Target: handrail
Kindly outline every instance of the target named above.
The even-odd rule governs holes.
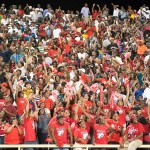
[[[58,147],[54,144],[20,144],[16,145],[16,144],[14,145],[10,144],[12,145],[6,144],[8,145],[4,144],[2,144],[1,143],[0,148],[18,148],[18,150],[21,150],[21,148],[56,148]],[[115,145],[109,144],[100,144],[96,145],[88,144],[75,144],[71,147],[74,148],[78,148],[78,147],[82,148],[86,148],[86,150],[88,150],[88,148],[119,148],[120,145],[116,144]],[[150,148],[150,145],[142,145],[138,148]],[[69,148],[70,148],[70,145],[65,145],[62,147]],[[125,147],[127,147],[126,144]]]

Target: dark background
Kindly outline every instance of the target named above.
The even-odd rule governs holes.
[[[21,4],[21,5],[25,6],[26,4],[27,3],[32,6],[37,7],[35,6],[39,3],[44,8],[46,8],[46,4],[51,4],[52,8],[55,9],[59,7],[60,5],[63,10],[81,10],[81,9],[85,2],[87,2],[89,5],[90,10],[91,10],[92,4],[95,3],[100,5],[100,7],[103,7],[104,4],[107,4],[108,8],[112,10],[111,2],[112,3],[117,4],[126,8],[127,8],[128,5],[130,5],[135,9],[139,9],[140,6],[144,4],[148,5],[149,7],[150,1],[150,0],[0,0],[0,3],[5,3],[7,7],[11,5],[17,5]]]

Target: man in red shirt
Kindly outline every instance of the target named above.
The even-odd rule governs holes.
[[[128,145],[128,148],[124,148],[126,150],[126,149],[129,150],[135,150],[140,146],[143,144],[143,137],[144,129],[142,124],[137,121],[137,118],[135,114],[132,114],[130,117],[131,123],[127,128],[126,133],[124,137],[124,139],[121,144],[122,145],[120,145],[123,149],[125,143],[126,144]]]
[[[57,146],[62,147],[63,147],[64,144],[71,144],[72,147],[73,142],[73,138],[70,125],[68,124],[70,123],[65,122],[63,116],[61,115],[57,115],[56,120],[58,120],[51,125],[52,126],[51,129],[51,133],[53,141]],[[66,148],[64,149],[66,150]]]
[[[93,142],[94,146],[96,144],[107,144],[108,142],[108,132],[109,126],[110,125],[106,124],[106,122],[104,118],[105,117],[101,117],[97,119],[97,124],[94,125],[94,133]]]

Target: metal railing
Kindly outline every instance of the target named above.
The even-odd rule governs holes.
[[[20,150],[24,148],[59,148],[54,144],[28,144],[30,145],[26,144],[12,145],[1,144],[3,145],[0,145],[0,148],[9,148],[7,149],[12,148],[18,148],[18,150]],[[87,144],[84,145],[83,143],[83,145],[79,144],[75,144],[71,147],[74,148],[86,148],[86,150],[88,150],[88,148],[119,148],[120,146],[121,145],[104,144],[97,145]],[[150,148],[150,145],[142,145],[138,148]],[[63,148],[70,148],[70,145],[64,145]]]

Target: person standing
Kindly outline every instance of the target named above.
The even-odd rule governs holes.
[[[18,123],[18,119],[16,117],[12,117],[9,124],[6,124],[4,128],[5,137],[4,138],[4,144],[19,144],[21,143],[20,138],[22,134],[23,136],[23,129]]]
[[[110,127],[109,126],[106,122],[106,119],[105,121],[104,116],[103,118],[102,116],[98,118],[97,121],[97,122],[94,126],[94,132],[93,141],[93,145],[98,144],[108,144],[108,131]],[[105,150],[104,148],[103,150]]]
[[[25,110],[24,124],[25,132],[25,137],[24,142],[25,140],[24,144],[37,144],[36,134],[36,130],[35,121],[37,120],[38,116],[38,108],[36,102],[37,101],[32,101],[34,102],[35,110],[34,112],[32,109],[29,109],[29,102],[27,99],[27,104]],[[27,148],[27,150],[33,150],[33,148]]]
[[[90,11],[88,7],[88,4],[86,2],[83,8],[82,6],[81,12],[84,22],[87,23],[89,22],[89,17]]]
[[[64,121],[64,117],[61,115],[57,115],[56,119],[57,121],[52,124],[51,131],[52,138],[54,143],[61,148],[56,148],[58,149],[57,150],[68,150],[68,148],[62,148],[60,147],[64,147],[63,146],[64,144],[68,144],[70,143],[72,147],[73,142],[73,138],[70,125],[68,125],[70,124]],[[55,150],[57,149],[53,149]]]
[[[114,18],[118,18],[119,16],[119,14],[120,10],[118,9],[119,5],[115,5],[112,3],[111,3],[113,7],[114,11],[113,9],[113,16]]]

